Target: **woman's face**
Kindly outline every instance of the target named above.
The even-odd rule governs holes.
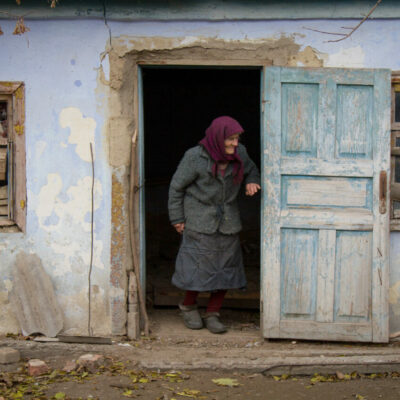
[[[239,141],[240,134],[239,133],[237,134],[232,135],[225,139],[224,143],[225,147],[225,153],[230,155],[235,153],[235,150],[238,145]]]

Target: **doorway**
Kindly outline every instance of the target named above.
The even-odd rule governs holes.
[[[169,182],[186,150],[196,145],[203,137],[205,131],[213,119],[222,115],[228,115],[238,120],[245,130],[241,140],[253,160],[260,169],[260,98],[261,72],[260,68],[162,67],[141,67],[143,105],[142,112],[144,147],[144,162],[145,194],[141,210],[145,216],[145,230],[142,235],[146,245],[145,261],[142,257],[142,270],[145,274],[147,301],[149,307],[166,307],[177,306],[184,293],[170,284],[174,268],[175,259],[180,243],[180,237],[174,230],[169,222],[167,205]],[[246,291],[229,291],[224,303],[225,308],[258,310],[260,294],[260,195],[248,199],[242,191],[239,201],[243,226],[240,236],[248,284]],[[198,296],[200,305],[205,305],[208,294]]]

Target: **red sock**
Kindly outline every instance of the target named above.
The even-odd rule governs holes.
[[[221,307],[227,290],[218,290],[218,291],[211,293],[211,294],[207,307],[206,312],[209,313],[215,312],[219,312],[219,311]]]
[[[197,298],[199,292],[197,291],[193,291],[187,290],[182,304],[187,306],[196,304]]]

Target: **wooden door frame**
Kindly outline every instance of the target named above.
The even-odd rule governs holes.
[[[263,118],[263,105],[262,101],[263,93],[263,86],[264,66],[256,65],[252,63],[248,63],[243,65],[238,65],[235,63],[219,63],[213,64],[207,61],[200,64],[191,64],[180,60],[179,63],[175,62],[168,62],[163,64],[149,63],[138,63],[137,67],[138,71],[137,76],[137,97],[136,101],[138,105],[138,139],[137,152],[136,156],[138,161],[137,168],[138,174],[135,178],[136,183],[138,181],[139,195],[137,199],[138,204],[135,208],[136,213],[133,220],[139,221],[137,229],[139,233],[138,237],[139,243],[138,245],[140,257],[140,281],[143,289],[146,287],[146,250],[145,201],[145,166],[144,147],[145,139],[144,124],[143,87],[142,72],[144,68],[153,68],[157,69],[170,68],[179,68],[184,67],[186,70],[191,68],[196,69],[206,68],[211,69],[234,69],[241,70],[249,68],[259,69],[260,75],[260,119],[259,123],[260,129],[260,136],[261,166],[263,161],[262,143],[264,135]],[[263,191],[261,191],[261,205],[263,201]],[[262,231],[261,226],[260,229],[260,242]],[[260,288],[260,302],[261,300],[261,286]],[[263,172],[261,167],[261,174],[263,177]],[[262,255],[260,253],[260,264]],[[262,268],[259,269],[261,274]]]
[[[140,130],[138,76],[139,68],[147,66],[176,66],[258,68],[262,71],[264,67],[274,65],[274,60],[279,63],[288,64],[302,51],[292,38],[280,38],[264,40],[260,42],[248,40],[235,41],[211,38],[198,38],[188,41],[184,38],[144,37],[136,37],[129,41],[123,38],[113,38],[113,46],[107,51],[110,65],[109,96],[109,112],[106,127],[106,135],[109,146],[108,152],[112,185],[111,192],[111,228],[110,251],[110,314],[112,335],[125,335],[127,322],[128,272],[133,269],[133,263],[130,243],[129,222],[130,217],[134,220],[136,237],[139,235],[139,196],[136,196],[133,215],[129,215],[129,176],[131,157],[132,138]],[[310,64],[321,65],[321,60],[315,55]],[[138,171],[139,155],[137,147],[134,159]],[[136,241],[136,250],[140,252],[140,242]],[[260,126],[263,133],[262,111]]]

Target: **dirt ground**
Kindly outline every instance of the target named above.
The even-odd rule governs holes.
[[[24,371],[0,374],[0,395],[5,399],[96,399],[102,400],[135,398],[147,400],[198,399],[210,400],[239,399],[269,399],[273,400],[314,399],[336,400],[341,399],[386,399],[400,399],[400,373],[361,375],[357,374],[345,375],[342,381],[333,375],[317,375],[309,377],[274,376],[268,377],[260,373],[254,374],[243,372],[203,371],[159,371],[139,370],[130,364],[116,361],[93,374],[85,372],[69,374],[52,369],[48,374],[35,378],[27,377]],[[4,387],[6,381],[12,382],[8,387]]]
[[[83,344],[51,343],[38,343],[22,337],[0,338],[0,346],[9,346],[19,350],[22,358],[18,364],[0,365],[0,399],[75,399],[120,399],[135,398],[147,400],[198,399],[210,400],[237,399],[333,399],[400,399],[400,343],[392,343],[385,345],[290,341],[266,341],[261,338],[257,312],[252,312],[224,310],[222,319],[229,326],[229,333],[222,335],[214,335],[205,330],[191,331],[184,328],[176,309],[164,309],[151,311],[151,337],[144,337],[138,341],[127,341],[123,338],[114,338],[114,344],[106,346]],[[337,373],[324,371],[322,361],[329,359],[340,361],[354,356],[375,359],[382,357],[393,357],[394,367],[386,372],[372,370],[367,371],[359,366],[337,366]],[[91,372],[84,369],[67,373],[62,370],[67,363],[86,353],[100,354],[104,356],[104,362],[95,370]],[[294,358],[312,360],[307,376],[265,368],[266,363],[287,362]],[[51,368],[47,374],[34,378],[27,376],[26,363],[31,358],[43,359]]]
[[[60,390],[72,398],[82,397],[87,399],[91,396],[101,399],[125,399],[129,397],[150,400],[166,400],[191,398],[215,400],[231,399],[275,399],[279,400],[308,399],[324,399],[328,400],[349,399],[379,399],[396,400],[400,398],[400,381],[397,377],[374,378],[360,378],[350,381],[329,382],[312,384],[312,378],[289,378],[284,381],[276,381],[270,377],[265,377],[260,374],[253,375],[239,374],[225,374],[220,372],[199,371],[185,374],[185,379],[181,382],[169,382],[165,380],[165,375],[155,373],[145,374],[151,382],[138,385],[138,389],[119,389],[112,386],[114,382],[123,382],[122,376],[110,376],[94,377],[83,384],[67,383],[54,385],[47,392],[49,398]],[[239,385],[234,387],[224,386],[219,386],[212,381],[220,378],[234,379],[233,383]]]

